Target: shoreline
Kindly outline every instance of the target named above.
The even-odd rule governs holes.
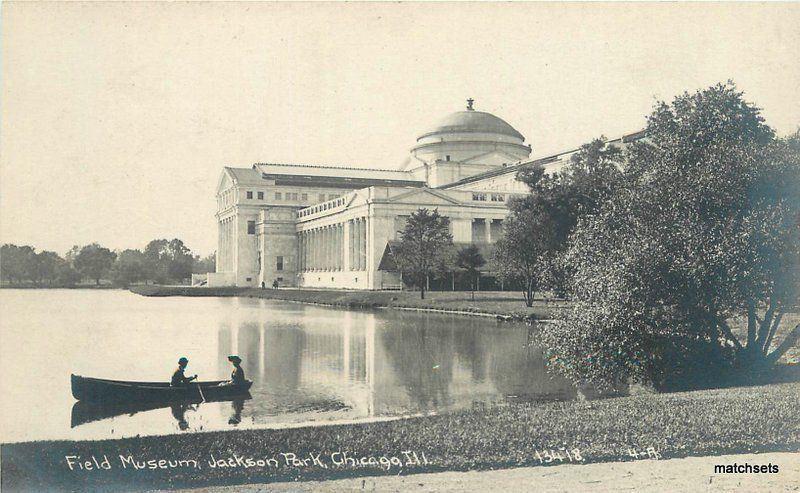
[[[564,308],[569,303],[562,300],[537,300],[532,307],[527,307],[515,292],[484,291],[475,293],[475,300],[471,299],[470,292],[458,291],[428,291],[426,300],[419,299],[419,293],[414,291],[365,291],[322,289],[301,289],[291,288],[269,289],[229,287],[214,288],[183,286],[165,286],[144,285],[129,287],[130,292],[147,297],[170,297],[174,296],[197,297],[239,297],[280,300],[322,306],[355,309],[389,309],[493,318],[499,321],[534,322],[545,322],[551,319],[554,312]]]
[[[249,429],[88,441],[58,440],[2,444],[2,490],[137,490],[334,479],[450,471],[464,471],[569,464],[638,462],[644,460],[761,452],[800,452],[800,415],[795,411],[800,382],[664,394],[641,394],[604,400],[537,403],[510,403],[443,414],[388,421],[285,429]],[[91,470],[76,468],[77,461],[87,461]],[[190,461],[198,467],[177,467],[180,461]],[[108,460],[109,468],[98,466]],[[67,456],[74,467],[69,469]]]

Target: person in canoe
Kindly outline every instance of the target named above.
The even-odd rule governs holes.
[[[170,385],[173,387],[183,386],[187,385],[191,382],[197,378],[197,375],[190,377],[185,376],[184,372],[188,364],[188,359],[182,356],[178,361],[178,367],[172,375]]]
[[[234,365],[234,369],[231,375],[231,379],[228,383],[227,381],[226,384],[231,385],[243,385],[246,381],[244,370],[241,366],[242,361],[240,357],[236,355],[232,355],[228,356],[228,360]]]

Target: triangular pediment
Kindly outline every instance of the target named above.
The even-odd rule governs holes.
[[[400,204],[439,205],[460,205],[459,201],[448,196],[446,193],[428,188],[417,188],[397,195],[388,199],[388,202]]]
[[[499,149],[481,154],[462,161],[464,164],[483,164],[501,166],[504,164],[515,163],[519,161],[519,157]]]
[[[217,193],[224,191],[231,187],[234,183],[233,177],[229,169],[225,167],[222,172],[218,181],[217,188]]]

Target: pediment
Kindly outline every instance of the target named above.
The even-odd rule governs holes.
[[[443,192],[427,188],[421,188],[408,191],[387,199],[389,203],[420,205],[460,205],[460,202],[450,197]]]
[[[227,168],[223,168],[223,170],[218,181],[217,188],[217,194],[232,187],[234,183],[233,179],[230,172]]]
[[[478,155],[462,161],[464,164],[484,164],[498,166],[502,166],[503,164],[514,163],[518,162],[520,159],[519,157],[501,150],[494,150],[492,151]]]

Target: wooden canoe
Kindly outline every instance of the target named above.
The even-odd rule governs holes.
[[[187,401],[195,399],[208,400],[219,400],[247,394],[253,382],[247,381],[241,385],[231,385],[221,381],[194,382],[188,385],[179,387],[173,387],[167,382],[142,382],[109,380],[71,375],[71,387],[73,397],[80,401],[100,403],[127,402],[166,402]]]

